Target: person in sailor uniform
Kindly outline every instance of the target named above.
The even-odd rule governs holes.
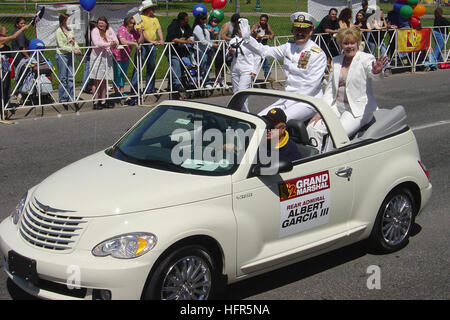
[[[323,94],[321,85],[327,64],[327,58],[320,46],[310,39],[313,33],[315,23],[315,19],[307,13],[303,12],[297,12],[291,15],[292,27],[292,32],[295,40],[279,46],[271,46],[263,45],[250,36],[250,28],[246,19],[239,20],[242,37],[245,40],[243,45],[248,49],[263,57],[269,57],[283,61],[284,68],[286,76],[285,91],[298,93],[314,97],[321,98]],[[266,115],[268,111],[274,108],[281,108],[287,116],[287,120],[294,119],[305,121],[311,118],[317,112],[312,106],[306,103],[285,99],[280,99],[260,112],[259,115]]]

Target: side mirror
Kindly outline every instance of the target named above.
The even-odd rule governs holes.
[[[277,175],[277,174],[291,171],[293,169],[293,165],[291,161],[290,160],[286,158],[281,157],[277,160],[279,161],[272,162],[272,160],[268,165],[258,164],[254,165],[250,173],[254,176],[266,176]]]

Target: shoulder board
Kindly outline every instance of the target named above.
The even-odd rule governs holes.
[[[314,46],[313,45],[310,49],[315,52],[318,53],[322,52],[323,50],[321,48]]]

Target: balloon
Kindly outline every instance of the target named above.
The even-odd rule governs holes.
[[[224,8],[227,3],[227,1],[225,0],[212,0],[212,8],[215,9],[220,9]]]
[[[406,19],[409,19],[413,14],[413,9],[412,7],[408,5],[403,5],[399,12],[400,16]]]
[[[34,39],[29,42],[29,50],[34,50],[45,49],[45,45],[43,41],[39,39]]]
[[[418,4],[418,0],[407,0],[407,4],[412,7],[416,6]]]
[[[419,28],[421,25],[421,23],[420,18],[413,16],[412,15],[409,21],[411,27],[415,29]]]
[[[96,4],[96,0],[80,0],[80,4],[86,11],[90,11],[94,8]]]
[[[201,4],[196,4],[195,6],[194,4],[193,11],[192,11],[195,18],[198,14],[202,13],[206,13],[205,14],[207,13],[207,9],[205,5]]]
[[[415,17],[419,17],[423,16],[426,12],[426,7],[424,5],[420,4],[419,4],[415,6],[413,10],[413,14]]]
[[[220,23],[224,18],[224,12],[222,10],[218,9],[213,9],[215,10],[212,10],[209,17],[213,17],[217,18],[218,22]]]
[[[399,13],[402,7],[406,5],[404,3],[396,2],[395,2],[393,8],[394,6],[394,10],[398,13]]]

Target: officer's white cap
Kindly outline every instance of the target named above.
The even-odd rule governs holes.
[[[316,20],[313,16],[305,12],[296,12],[292,14],[290,18],[292,23],[294,27],[303,28],[307,28],[314,27],[317,21]]]

